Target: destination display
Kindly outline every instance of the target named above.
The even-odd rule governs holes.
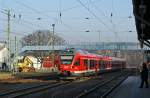
[[[73,56],[61,56],[61,60],[68,59],[73,59]]]

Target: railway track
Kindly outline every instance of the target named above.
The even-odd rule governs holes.
[[[91,79],[87,79],[87,81],[79,81],[75,82],[65,85],[57,87],[56,88],[41,92],[37,93],[24,97],[25,98],[43,98],[41,97],[46,98],[74,98],[79,94],[83,92],[85,92],[91,88],[103,83],[108,80],[113,76],[119,76],[117,75],[121,72],[116,72],[114,73],[108,73],[104,74],[101,76],[92,77]]]
[[[14,98],[23,97],[28,95],[33,94],[46,90],[54,88],[60,86],[68,84],[76,81],[80,81],[82,79],[73,79],[69,80],[65,80],[56,82],[43,84],[35,86],[28,87],[20,89],[14,90],[4,93],[0,94],[0,98]],[[82,80],[87,80],[91,78],[85,78]]]
[[[110,79],[106,81],[91,88],[87,90],[86,90],[83,92],[77,95],[75,98],[105,98],[117,87],[131,74],[127,74],[123,73],[124,74],[121,74]]]
[[[53,88],[58,86],[67,84],[73,81],[64,81],[62,82],[48,83],[36,86],[29,87],[25,88],[12,91],[7,92],[2,94],[0,94],[0,98],[16,98],[20,97],[34,93],[35,93],[45,90]]]
[[[99,81],[99,77],[87,78],[67,81],[61,80],[63,81],[56,81],[52,83],[47,83],[36,86],[29,87],[12,91],[10,91],[6,93],[0,94],[0,98],[16,98],[21,97],[26,98],[30,97],[37,98],[38,95],[48,91],[47,97],[46,95],[41,95],[42,97],[45,96],[44,98],[50,98],[50,96],[53,96],[53,98],[59,98],[63,96],[65,96],[62,98],[95,98],[97,96],[104,96],[100,98],[105,98],[105,96],[111,92],[112,87],[116,86],[120,80],[121,81],[125,76],[126,75],[127,77],[127,74],[124,75],[120,74],[118,76],[118,72],[112,74],[111,73],[107,75],[106,73],[107,78],[101,80],[101,78]],[[90,83],[90,86],[88,87],[87,83]],[[71,93],[72,95],[69,97],[70,96],[66,96]],[[86,80],[82,82],[81,82],[82,80]],[[114,82],[117,80],[118,80],[118,82]],[[116,84],[112,86],[111,84]],[[61,90],[65,90],[63,91],[61,93]],[[94,96],[96,95],[95,94],[100,94],[98,95]],[[110,76],[114,76],[113,78]],[[101,89],[103,92],[102,91],[100,92]],[[94,84],[92,83],[95,82]],[[91,84],[90,82],[91,80]],[[99,89],[100,88],[101,88],[100,90]],[[57,91],[57,95],[56,93]],[[95,92],[96,90],[96,93]]]

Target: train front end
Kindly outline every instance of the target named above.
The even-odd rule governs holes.
[[[60,72],[63,76],[70,76],[71,74],[70,70],[71,70],[73,60],[74,56],[74,51],[69,49],[65,49],[67,50],[62,51],[60,55],[60,64],[59,68]]]

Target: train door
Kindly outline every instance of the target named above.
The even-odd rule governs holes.
[[[90,60],[88,59],[84,59],[84,64],[85,72],[89,72],[90,70]]]
[[[103,60],[99,60],[99,69],[101,70],[105,70],[105,65]]]
[[[91,71],[90,70],[90,59],[88,59],[87,68],[87,72]]]
[[[104,63],[105,67],[105,69],[111,69],[111,65],[110,60],[106,59]]]
[[[84,59],[84,67],[86,71],[88,68],[88,60],[86,59]]]
[[[97,76],[99,72],[99,60],[96,60],[96,65],[95,70]]]
[[[95,60],[90,60],[90,70],[92,73],[96,71],[97,63],[97,61]]]
[[[110,68],[112,69],[112,61],[109,61]]]
[[[111,69],[111,64],[109,60],[107,62],[107,69]]]
[[[81,62],[79,57],[78,59],[76,59],[73,65],[76,67],[78,67],[78,69],[81,69]]]
[[[109,68],[109,62],[107,61],[105,61],[105,69],[108,70]]]

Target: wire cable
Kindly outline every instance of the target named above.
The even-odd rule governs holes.
[[[89,12],[102,24],[108,29],[111,31],[114,31],[108,26],[106,25],[108,24],[106,24],[94,13],[87,7],[79,0],[75,0],[78,2]]]
[[[102,15],[106,18],[107,18],[107,20],[111,23],[112,23],[110,18],[106,15],[105,14],[100,8],[99,10],[99,6],[98,8],[91,0],[89,0],[91,5],[98,11],[101,12]]]

